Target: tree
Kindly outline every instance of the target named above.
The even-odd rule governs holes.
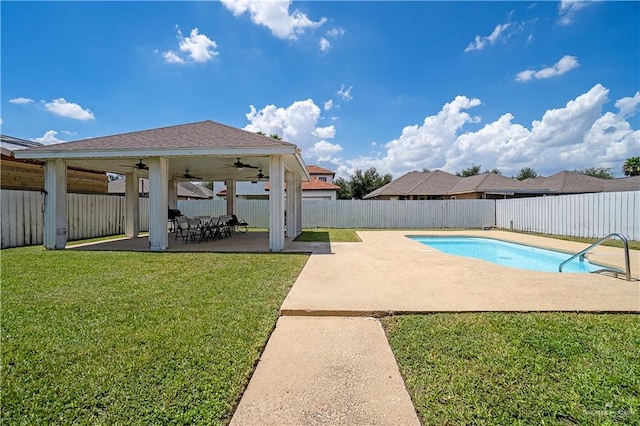
[[[272,138],[278,140],[282,140],[281,136],[276,133],[273,133],[269,135]]]
[[[391,174],[379,175],[375,167],[371,167],[364,172],[358,168],[352,176],[351,174],[349,181],[339,178],[334,181],[334,184],[338,185],[342,189],[338,190],[337,199],[361,199],[371,192],[391,182],[392,178]]]
[[[422,173],[430,173],[431,171],[431,170],[427,168],[423,168],[422,171]]]
[[[502,175],[502,173],[499,169],[495,168],[491,170],[489,170],[491,171],[487,170],[483,173],[493,173],[498,175]]]
[[[602,179],[613,179],[613,173],[611,173],[611,169],[608,169],[604,167],[589,167],[588,169],[580,170],[575,171],[584,175],[590,176]]]
[[[625,176],[640,176],[640,157],[629,157],[623,165],[623,172]]]
[[[533,168],[527,167],[521,168],[518,174],[515,178],[516,179],[520,181],[531,178],[536,178],[538,175]]]
[[[346,200],[348,200],[352,198],[351,193],[349,182],[342,178],[336,178],[333,183],[341,188],[337,191],[337,199]]]
[[[460,172],[456,173],[457,176],[466,177],[474,176],[480,174],[481,168],[481,166],[479,165],[472,164],[471,168],[465,169],[464,169]]]

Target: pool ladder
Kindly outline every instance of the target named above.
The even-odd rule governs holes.
[[[561,263],[559,266],[559,272],[562,272],[562,269],[565,264],[578,257],[583,261],[587,252],[614,237],[619,238],[623,242],[625,257],[625,275],[627,281],[631,281],[631,273],[628,241],[626,237],[619,233],[612,233],[607,236],[597,241],[585,249],[577,253]],[[593,272],[595,273],[610,272],[617,278],[621,270],[607,268],[603,268]]]

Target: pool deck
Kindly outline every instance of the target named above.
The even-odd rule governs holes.
[[[421,425],[379,321],[373,318],[391,313],[467,312],[474,311],[547,311],[640,312],[640,281],[627,281],[597,274],[551,273],[528,271],[504,267],[478,260],[444,254],[410,239],[405,235],[464,235],[489,237],[575,253],[589,245],[500,231],[428,232],[402,231],[359,231],[361,243],[333,243],[312,254],[281,307],[281,316],[231,421],[231,426],[332,425]],[[622,248],[598,247],[591,259],[620,266],[624,261]],[[638,277],[640,253],[634,251],[631,258],[634,277]]]
[[[313,254],[282,305],[282,315],[351,316],[382,316],[393,313],[513,311],[640,312],[640,252],[631,250],[632,281],[599,274],[556,273],[521,270],[501,266],[479,260],[445,254],[405,237],[409,235],[462,235],[487,237],[574,253],[586,248],[587,244],[503,231],[385,231],[358,231],[361,243],[332,243],[328,254]],[[591,261],[621,267],[624,263],[623,249],[599,246],[588,257]]]

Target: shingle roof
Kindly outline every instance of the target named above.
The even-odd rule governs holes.
[[[413,171],[406,174],[384,186],[366,195],[364,199],[373,198],[379,196],[395,196],[400,195],[404,196],[413,195],[446,195],[458,182],[461,178],[442,171],[437,170],[433,172],[423,172]]]
[[[11,157],[13,155],[13,151],[41,146],[44,145],[41,143],[27,140],[5,135],[0,135],[0,146],[1,154],[7,156]]]
[[[495,173],[484,173],[482,174],[459,179],[461,180],[449,191],[449,194],[457,194],[473,192],[509,192],[532,189],[524,181],[520,181],[512,178],[505,177]]]
[[[368,199],[383,196],[437,196],[479,192],[490,193],[522,193],[563,194],[625,191],[640,190],[640,176],[628,178],[610,179],[600,179],[577,172],[563,171],[548,177],[540,177],[528,179],[521,181],[493,173],[487,173],[463,178],[442,171],[428,172],[420,172],[414,171],[406,174],[386,185],[368,194],[363,198]]]
[[[204,121],[120,134],[93,138],[70,142],[31,148],[32,151],[52,150],[61,151],[86,150],[116,150],[139,149],[174,149],[195,148],[282,147],[295,147],[295,145],[288,142],[207,120]]]

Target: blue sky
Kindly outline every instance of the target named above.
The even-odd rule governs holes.
[[[439,169],[454,173],[475,164],[485,169],[499,168],[505,176],[515,176],[522,167],[531,167],[544,176],[563,170],[604,167],[621,177],[621,165],[628,157],[640,155],[640,2],[483,2],[362,2],[309,2],[228,0],[215,2],[1,2],[2,63],[0,109],[2,133],[47,144],[210,119],[247,130],[275,133],[303,148],[304,161],[332,169],[345,178],[355,170],[372,167],[396,177],[412,170]]]

